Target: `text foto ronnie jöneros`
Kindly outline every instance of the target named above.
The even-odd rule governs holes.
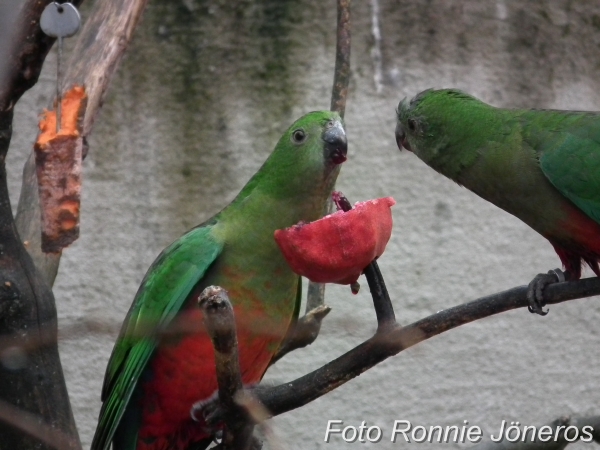
[[[369,425],[367,421],[363,421],[358,425],[345,424],[343,420],[333,419],[327,422],[324,441],[329,443],[338,440],[348,443],[359,442],[370,442],[374,443],[386,440],[393,442],[421,443],[425,442],[434,443],[479,443],[483,438],[483,433],[480,427],[476,425],[469,425],[468,421],[464,420],[462,425],[431,426],[413,425],[409,420],[395,420],[388,431],[377,425]],[[553,427],[548,425],[538,426],[524,425],[517,421],[510,422],[503,420],[500,425],[498,431],[491,433],[489,437],[493,442],[500,442],[504,441],[513,442],[540,442],[557,441],[563,437],[568,443],[580,440],[584,442],[592,442],[594,429],[590,426],[585,426],[580,429],[573,425],[566,425]]]

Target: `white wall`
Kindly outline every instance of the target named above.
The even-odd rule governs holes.
[[[134,41],[117,75],[90,140],[90,153],[85,162],[81,238],[64,253],[55,287],[60,327],[98,318],[115,324],[110,332],[91,332],[62,340],[60,348],[77,424],[85,447],[89,447],[95,426],[104,369],[119,325],[146,270],[160,250],[187,229],[211,216],[232,199],[269,153],[279,135],[296,117],[308,111],[329,108],[335,41],[335,2],[318,0],[253,2],[183,0],[151,2]],[[395,109],[400,99],[430,87],[458,87],[498,106],[600,110],[600,4],[590,1],[379,0],[381,66],[374,58],[372,1],[354,1],[353,20],[352,79],[346,119],[350,154],[337,186],[353,201],[391,195],[395,198],[393,238],[380,262],[399,320],[405,324],[459,303],[528,282],[536,273],[559,266],[559,259],[545,240],[516,219],[432,171],[409,152],[399,152],[394,141]],[[555,305],[544,319],[521,309],[459,328],[394,357],[312,404],[269,422],[284,449],[347,448],[338,436],[327,445],[323,441],[327,419],[340,419],[357,426],[363,419],[384,429],[384,441],[372,446],[379,449],[407,447],[387,442],[395,419],[409,420],[416,425],[462,425],[464,419],[492,433],[503,419],[538,425],[566,414],[596,414],[600,412],[598,329],[600,309],[596,298]],[[278,382],[292,379],[325,363],[371,336],[376,326],[365,280],[362,291],[354,297],[347,287],[328,286],[326,300],[333,308],[315,345],[289,355],[269,370],[266,379]],[[8,160],[13,203],[18,193],[21,168],[35,138],[36,116],[53,96],[54,53],[38,84],[18,105],[13,143]]]

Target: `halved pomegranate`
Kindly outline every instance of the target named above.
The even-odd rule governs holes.
[[[285,258],[295,272],[315,282],[325,283],[354,284],[368,264],[383,253],[391,235],[392,227],[392,217],[390,208],[396,203],[392,197],[387,197],[356,203],[353,209],[338,211],[314,222],[298,224],[286,229],[275,231],[274,236]],[[339,208],[350,204],[339,192],[333,192],[333,198]]]

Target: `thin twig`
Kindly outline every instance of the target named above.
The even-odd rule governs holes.
[[[270,364],[273,364],[291,351],[308,346],[314,342],[318,336],[321,326],[322,321],[332,309],[326,305],[320,305],[306,313],[303,317],[299,318],[298,320],[286,337],[286,339],[272,359]]]
[[[308,285],[307,296],[307,301],[305,311],[305,315],[312,311],[324,305],[325,283],[318,283],[309,281]],[[331,203],[328,201],[328,205]]]
[[[350,20],[350,12],[351,0],[337,0],[337,33],[336,56],[334,78],[330,109],[339,113],[342,118],[344,117],[350,76],[350,55],[351,43]]]
[[[396,326],[397,324],[393,307],[386,287],[383,280],[380,270],[376,261],[372,261],[367,267],[364,272],[374,301],[374,307],[378,324],[378,332],[383,332]]]
[[[373,72],[374,70],[373,78],[376,92],[379,94],[383,91],[383,80],[382,57],[381,47],[382,41],[381,30],[379,21],[380,13],[379,0],[371,0],[371,31],[373,39],[373,46],[371,50],[371,55],[373,62]]]

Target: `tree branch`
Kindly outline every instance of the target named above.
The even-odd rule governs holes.
[[[374,336],[348,352],[322,367],[293,381],[275,387],[259,386],[246,393],[247,397],[254,400],[243,405],[252,407],[258,414],[249,412],[250,417],[256,422],[296,409],[324,395],[388,358],[423,341],[464,324],[509,310],[528,307],[527,286],[522,286],[480,298],[476,300],[441,311],[402,328],[391,322],[393,313],[383,278],[376,265],[372,264],[365,274],[368,280],[377,314],[379,326]],[[566,301],[600,294],[600,278],[595,277],[576,281],[558,283],[547,286],[544,292],[547,304],[554,304]],[[582,427],[588,425],[588,421],[582,420],[576,424]],[[548,450],[562,450],[563,447],[548,447]],[[600,440],[600,436],[596,432],[593,437],[596,441]],[[514,450],[536,450],[531,448]]]
[[[67,91],[76,85],[84,86],[87,97],[87,103],[79,122],[77,141],[83,148],[83,158],[87,152],[86,140],[92,130],[94,121],[99,111],[110,82],[131,39],[135,28],[148,0],[133,0],[125,2],[110,0],[97,0],[77,39],[77,43],[65,72],[62,91]],[[27,161],[23,170],[23,180],[16,218],[16,225],[22,240],[28,243],[27,249],[49,285],[53,284],[58,269],[61,253],[44,253],[41,249],[41,219],[35,161],[33,153]]]
[[[395,327],[384,332],[378,332],[371,338],[333,361],[318,369],[293,381],[275,387],[255,390],[255,394],[273,416],[298,408],[320,397],[338,387],[388,358],[425,340],[467,323],[513,309],[526,307],[528,303],[526,295],[527,285],[511,289],[438,312],[403,328]],[[548,304],[554,304],[566,301],[600,294],[600,278],[595,277],[576,281],[553,284],[548,286],[544,292]],[[369,277],[375,276],[375,283],[385,286],[383,279],[378,274],[368,273]],[[379,302],[377,291],[371,291],[375,302]]]
[[[273,357],[270,364],[274,364],[276,362],[288,353],[294,350],[305,347],[313,343],[318,336],[321,326],[322,321],[332,309],[326,305],[321,305],[309,311],[294,324],[283,343]],[[324,286],[324,284],[313,283],[317,286]]]
[[[213,345],[214,349],[219,401],[220,406],[225,410],[224,419],[226,426],[220,448],[224,450],[248,450],[253,442],[252,434],[254,426],[244,409],[239,406],[236,400],[237,394],[243,390],[242,380],[239,362],[236,329],[233,308],[229,300],[227,293],[223,288],[216,286],[208,286],[199,297],[198,302],[203,314],[204,325]]]
[[[394,328],[397,324],[393,307],[389,295],[379,268],[377,262],[373,260],[364,271],[374,303],[374,307],[378,324],[378,332],[384,332],[389,329]]]
[[[339,113],[342,118],[344,117],[350,76],[350,58],[351,42],[350,19],[350,12],[351,0],[337,0],[337,26],[336,55],[332,93],[330,109]]]

